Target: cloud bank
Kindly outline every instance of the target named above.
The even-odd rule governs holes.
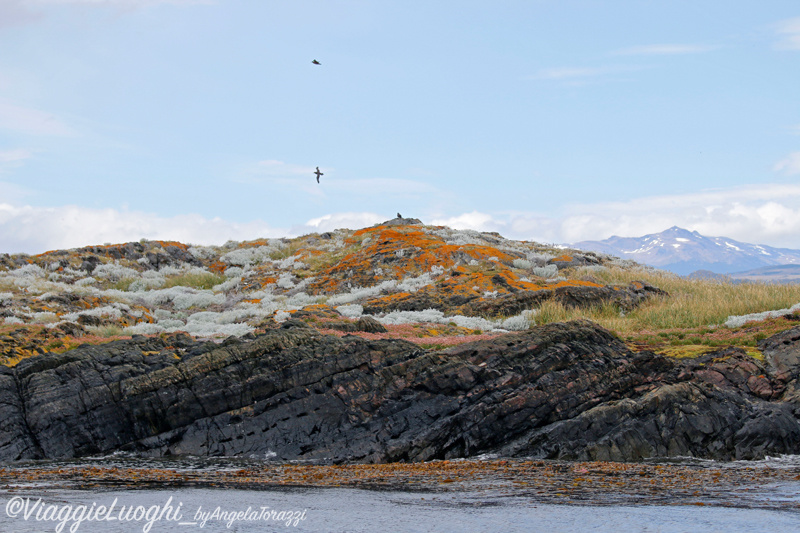
[[[568,243],[586,240],[601,240],[613,235],[636,236],[662,231],[675,225],[710,236],[724,236],[751,243],[800,249],[800,184],[759,184],[687,194],[644,197],[624,201],[566,206],[562,216],[555,217],[529,212],[471,212],[422,217],[423,223],[465,229],[497,232],[508,238],[549,243]],[[188,213],[167,217],[139,211],[88,208],[76,206],[52,207],[16,206],[6,203],[0,205],[0,253],[40,253],[47,250],[72,248],[97,244],[130,242],[142,239],[175,240],[190,244],[223,244],[229,240],[242,241],[266,237],[287,237],[330,231],[340,228],[359,229],[393,218],[395,213],[357,212],[330,213],[287,227],[277,227],[259,220],[242,223]]]
[[[779,39],[775,46],[778,50],[800,50],[800,17],[784,20],[776,24],[775,29]]]
[[[41,253],[48,250],[73,248],[108,243],[121,243],[142,240],[175,240],[188,244],[208,245],[225,243],[229,240],[251,240],[262,237],[280,237],[290,234],[286,229],[273,227],[262,221],[238,223],[215,218],[210,219],[194,214],[165,217],[139,211],[130,211],[111,209],[95,209],[76,206],[50,207],[15,206],[8,204],[0,204],[0,253]]]

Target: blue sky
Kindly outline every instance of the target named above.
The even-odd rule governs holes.
[[[208,244],[367,226],[401,213],[427,223],[499,232],[506,237],[556,243],[658,232],[674,225],[749,242],[800,248],[800,6],[796,0],[529,0],[525,1],[309,0],[0,0],[0,253],[28,252],[148,238]],[[325,173],[318,185],[313,176],[316,165]]]

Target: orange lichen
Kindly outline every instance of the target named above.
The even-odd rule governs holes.
[[[513,262],[513,256],[494,247],[473,244],[463,245],[446,244],[441,237],[425,232],[418,226],[377,226],[356,231],[352,236],[357,237],[368,235],[369,240],[363,238],[361,248],[343,258],[320,273],[320,280],[313,283],[311,287],[314,291],[326,293],[337,292],[349,286],[371,286],[387,279],[402,279],[419,275],[429,272],[435,267],[447,269],[472,260],[487,261],[494,258],[493,264]]]

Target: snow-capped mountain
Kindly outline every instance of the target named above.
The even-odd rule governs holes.
[[[607,253],[625,259],[629,259],[684,275],[700,270],[705,270],[721,274],[733,273],[768,266],[794,264],[800,264],[800,250],[789,249],[744,243],[725,237],[706,237],[695,231],[690,231],[677,227],[673,227],[660,233],[630,238],[614,236],[602,241],[584,241],[572,244],[575,248]]]

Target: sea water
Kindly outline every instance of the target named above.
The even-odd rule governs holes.
[[[54,482],[39,484],[22,482],[11,488],[0,489],[0,532],[88,532],[130,533],[137,532],[274,532],[291,531],[324,533],[465,532],[678,532],[767,533],[800,531],[800,474],[798,480],[744,488],[728,501],[718,501],[713,505],[659,505],[619,503],[613,494],[593,500],[591,504],[548,504],[509,490],[458,490],[436,491],[374,490],[322,487],[245,489],[177,486],[137,489],[117,487],[80,490]],[[110,466],[168,467],[198,471],[242,468],[242,459],[183,458],[177,463],[114,456],[77,461],[37,463],[31,467]],[[758,468],[800,470],[800,456],[791,456],[751,462],[715,463],[715,468],[748,469]]]
[[[684,532],[800,532],[800,516],[797,512],[744,508],[677,506],[584,506],[535,503],[520,497],[490,497],[468,493],[417,493],[334,488],[278,490],[203,489],[135,490],[96,492],[55,489],[16,495],[3,493],[0,514],[0,531],[20,533],[54,531],[127,533],[138,532],[281,532],[350,533],[435,532],[439,533],[484,532]]]

